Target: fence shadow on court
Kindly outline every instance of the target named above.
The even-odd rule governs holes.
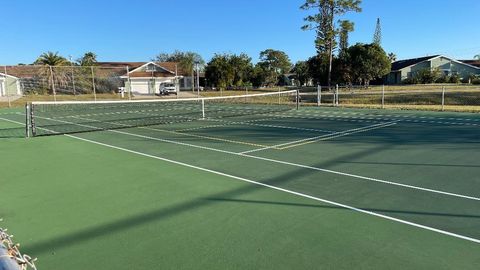
[[[17,128],[0,128],[0,139],[5,138],[25,138],[26,130],[25,132],[25,127],[21,127]]]
[[[349,209],[336,206],[317,204],[307,204],[270,201],[250,200],[231,199],[225,198],[208,198],[208,200],[219,202],[240,203],[250,204],[286,206],[301,207],[323,208],[332,209],[349,210]],[[480,219],[480,215],[459,214],[449,213],[432,212],[416,211],[410,211],[389,209],[373,208],[360,208],[363,210],[379,213],[384,213],[405,214],[410,215],[433,216],[448,217],[469,218],[473,218]]]

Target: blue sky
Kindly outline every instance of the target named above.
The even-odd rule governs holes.
[[[115,0],[24,0],[20,1],[2,1],[2,24],[0,36],[0,64],[32,63],[43,51],[57,51],[66,57],[70,55],[75,59],[88,50],[98,54],[100,61],[147,61],[160,52],[169,52],[176,49],[197,51],[207,60],[216,52],[247,53],[256,61],[261,50],[271,48],[285,51],[293,61],[306,59],[315,54],[314,33],[300,30],[306,12],[298,8],[305,0],[245,0],[239,1],[217,0]],[[396,53],[399,59],[436,54],[443,54],[457,58],[471,58],[480,52],[480,27],[478,23],[480,0],[362,0],[363,12],[344,16],[355,22],[355,32],[350,35],[350,43],[362,42],[371,43],[377,17],[381,17],[383,38],[382,44],[386,51]]]

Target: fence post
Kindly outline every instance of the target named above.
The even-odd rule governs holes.
[[[280,106],[281,102],[281,92],[279,87],[278,89],[278,103]]]
[[[73,93],[74,97],[76,94],[76,87],[75,82],[74,67],[72,62],[71,65],[72,77]]]
[[[385,85],[382,85],[382,109],[386,108],[385,107]]]
[[[129,100],[131,100],[131,88],[132,88],[130,76],[129,72],[129,68],[130,67],[126,66],[127,76],[128,87],[127,91]]]
[[[335,104],[338,108],[339,102],[339,86],[337,83],[335,89],[336,95]]]
[[[52,66],[49,66],[50,74],[51,81],[52,85],[52,89],[54,97],[54,102],[57,102],[56,93],[54,78],[53,70]]]
[[[321,86],[319,85],[317,85],[317,106],[321,106]]]
[[[297,90],[296,93],[296,110],[299,110],[300,102],[300,90]]]
[[[443,86],[442,89],[442,111],[444,111],[445,101],[445,86]]]
[[[10,96],[7,90],[8,83],[7,82],[8,75],[7,72],[7,66],[4,66],[4,71],[5,77],[3,91],[4,93],[7,97],[8,103],[8,107],[11,108],[11,101]]]
[[[92,82],[93,91],[94,97],[94,101],[97,101],[96,92],[95,79],[94,70],[93,66],[91,66]]]

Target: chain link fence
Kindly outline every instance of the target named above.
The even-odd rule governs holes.
[[[301,100],[302,104],[307,105],[343,107],[407,109],[453,111],[461,111],[480,112],[480,86],[476,85],[403,85],[399,86],[372,86],[367,88],[362,86],[341,86],[327,87],[323,86],[313,87],[305,87],[301,89]]]
[[[34,96],[36,100],[54,101],[61,100],[86,100],[109,99],[121,95],[125,98],[131,97],[130,92],[128,67],[122,67],[75,66],[44,66],[27,65],[23,66],[4,66],[0,67],[0,98],[10,100],[23,96]]]

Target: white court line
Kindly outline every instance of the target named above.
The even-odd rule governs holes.
[[[5,121],[17,124],[21,124],[21,125],[25,126],[25,123],[23,123],[16,121],[0,117],[0,120],[4,120]]]
[[[331,170],[311,166],[273,159],[234,152],[214,148],[176,141],[132,133],[116,130],[106,130],[106,131],[140,138],[168,143],[178,145],[201,149],[205,150],[250,158],[260,160],[302,168],[349,177],[395,186],[439,194],[449,196],[471,200],[480,201],[479,197],[470,196],[427,188],[394,182],[379,179],[375,178],[352,174]],[[145,128],[145,129],[160,132],[161,130]],[[58,121],[75,125],[74,123],[58,120]],[[57,120],[45,118],[50,120],[57,121]]]
[[[348,130],[336,132],[335,133],[322,135],[289,142],[276,145],[250,150],[239,153],[241,154],[245,154],[262,151],[270,149],[280,149],[283,147],[287,147],[290,145],[298,144],[311,141],[314,142],[319,139],[330,138],[336,138],[340,137],[368,131],[394,125],[398,122],[395,121],[394,122],[390,122],[377,124]]]
[[[478,239],[458,234],[435,228],[404,220],[381,214],[344,204],[329,200],[286,189],[263,183],[248,179],[220,172],[185,163],[156,156],[136,151],[91,140],[67,134],[65,136],[75,139],[110,148],[134,154],[155,159],[174,164],[198,170],[245,182],[279,191],[298,196],[329,204],[354,211],[373,216],[392,221],[404,224],[442,234],[480,244],[480,239]]]

